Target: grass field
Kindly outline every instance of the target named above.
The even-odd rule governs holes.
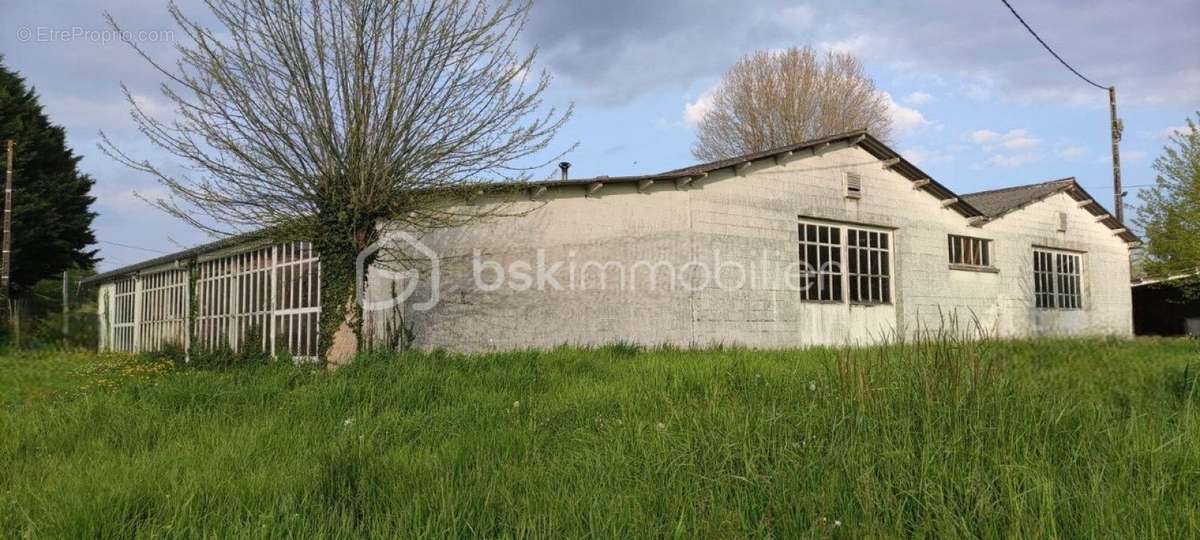
[[[42,352],[0,358],[0,534],[43,536],[507,536],[516,537],[963,536],[1143,537],[1200,535],[1200,341],[1066,340],[894,346],[874,349],[788,352],[643,350],[629,346],[472,356],[437,354],[367,357],[334,373],[276,364],[200,370],[145,358]]]

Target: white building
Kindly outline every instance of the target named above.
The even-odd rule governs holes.
[[[863,344],[926,331],[950,330],[1013,337],[1044,335],[1130,335],[1129,248],[1138,241],[1072,178],[962,196],[954,193],[865,132],[855,132],[651,176],[565,180],[530,185],[515,201],[510,190],[503,195],[521,217],[494,218],[428,234],[419,239],[438,259],[435,295],[428,267],[413,294],[390,309],[367,312],[368,335],[377,343],[393,343],[403,334],[413,345],[475,351],[623,341],[700,347],[718,343],[777,348],[827,344]],[[170,341],[236,345],[255,326],[270,346],[304,356],[315,354],[318,262],[306,245],[262,246],[228,240],[92,277],[99,286],[102,349],[139,351]],[[399,286],[373,267],[366,299],[385,306],[412,282]],[[196,298],[194,322],[189,314],[190,298]]]

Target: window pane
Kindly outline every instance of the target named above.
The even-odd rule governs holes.
[[[1040,308],[1082,309],[1081,263],[1082,258],[1079,254],[1034,250],[1035,305]]]
[[[840,301],[842,297],[841,243],[837,240],[841,237],[839,228],[825,225],[801,224],[799,239],[799,259],[802,265],[801,271],[805,278],[801,281],[800,299],[806,301]]]
[[[857,229],[848,231],[849,237],[857,239],[853,245],[848,246],[851,268],[849,273],[850,297],[851,302],[872,304],[890,302],[890,284],[885,283],[890,276],[890,254],[887,247],[889,243],[887,233]]]
[[[956,235],[948,235],[948,259],[951,264],[955,264],[986,267],[991,263],[989,252],[990,248],[990,240]]]

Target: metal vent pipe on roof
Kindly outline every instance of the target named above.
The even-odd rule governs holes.
[[[568,173],[571,163],[563,161],[558,164],[561,171],[561,180],[568,180]]]

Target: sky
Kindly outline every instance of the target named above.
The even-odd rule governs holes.
[[[887,94],[894,123],[894,148],[943,184],[963,193],[1072,176],[1110,209],[1112,177],[1107,93],[1078,79],[1039,46],[999,0],[964,2],[952,0],[807,2],[766,0],[741,2],[698,0],[541,0],[535,3],[521,43],[538,49],[538,65],[554,78],[545,103],[561,107],[574,104],[574,115],[556,137],[554,151],[578,146],[566,157],[574,177],[655,173],[691,164],[696,122],[708,107],[708,95],[724,71],[745,53],[807,45],[852,53],[861,58],[879,90]],[[157,90],[162,77],[106,29],[104,8],[156,59],[171,62],[183,33],[173,26],[162,1],[9,0],[0,29],[0,51],[4,63],[36,89],[51,120],[67,129],[68,143],[82,157],[81,168],[96,179],[96,232],[104,271],[212,239],[145,203],[166,193],[152,178],[121,166],[97,147],[101,129],[125,152],[171,167],[181,165],[146,142],[130,118],[120,85],[124,84],[147,110],[170,114]],[[1155,180],[1151,165],[1170,135],[1200,110],[1200,2],[1185,0],[1134,2],[1099,0],[1094,2],[1011,0],[1012,4],[1054,49],[1083,74],[1103,85],[1115,85],[1125,130],[1121,148],[1123,179],[1131,194],[1126,203],[1138,205],[1137,191]],[[203,3],[179,0],[184,12],[204,20]],[[551,177],[558,173],[551,167],[538,176]]]

